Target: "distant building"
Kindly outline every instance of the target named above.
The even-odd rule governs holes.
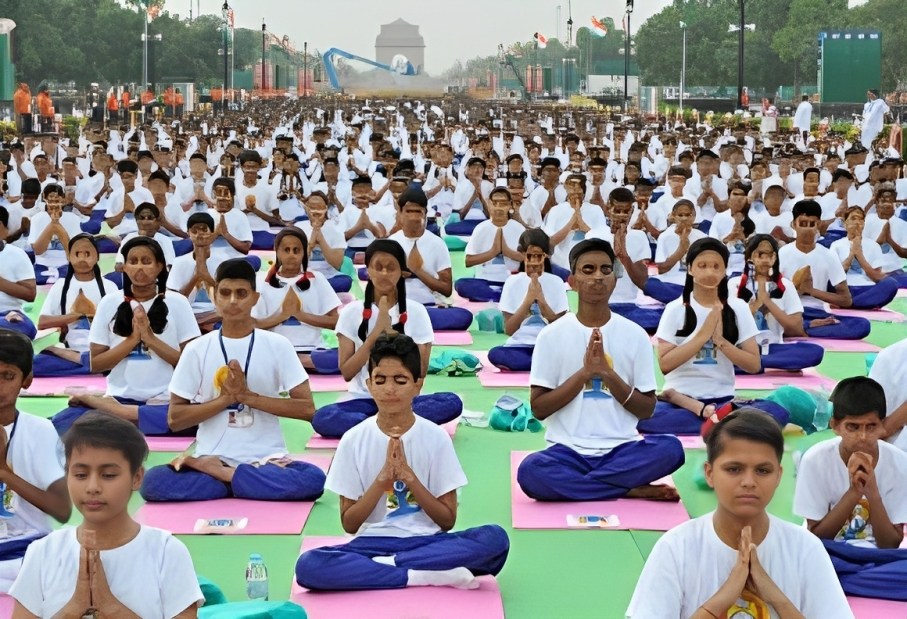
[[[390,65],[394,57],[399,54],[404,55],[418,72],[422,71],[425,61],[425,46],[424,39],[419,33],[419,27],[400,19],[381,26],[380,34],[376,37],[375,50],[375,57],[378,62]]]

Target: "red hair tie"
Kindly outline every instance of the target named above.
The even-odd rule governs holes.
[[[372,316],[372,309],[370,308],[365,308],[362,313],[363,319],[366,320],[370,320]]]
[[[309,272],[305,272],[297,279],[296,284],[299,285],[304,281],[307,280],[313,280],[314,278],[314,273]]]
[[[406,323],[407,321],[407,312],[403,312],[402,314],[401,312],[399,319],[399,323],[402,325]]]

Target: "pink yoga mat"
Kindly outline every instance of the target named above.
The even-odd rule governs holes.
[[[434,336],[434,345],[443,346],[467,346],[473,344],[473,336],[467,331],[435,331]]]
[[[309,374],[310,389],[314,392],[346,392],[349,384],[343,379],[342,375],[327,375]]]
[[[5,594],[0,594],[0,619],[11,619],[13,611],[15,607],[15,599]]]
[[[865,598],[848,596],[847,600],[855,616],[855,619],[893,619],[907,617],[907,602],[885,600],[870,598]]]
[[[243,499],[230,498],[210,501],[199,501],[176,503],[146,503],[139,508],[134,516],[137,521],[143,524],[160,528],[175,534],[191,535],[196,534],[194,529],[197,519],[248,519],[247,526],[235,534],[248,535],[295,535],[301,532],[314,505],[314,502],[296,502],[258,501]],[[302,456],[294,455],[295,459],[311,463],[326,471],[330,467],[331,456],[311,455],[306,454]]]
[[[871,321],[891,323],[899,323],[904,322],[907,318],[904,314],[893,310],[885,309],[872,310],[830,309],[826,308],[828,312],[845,317],[861,317]]]
[[[35,378],[31,386],[25,391],[26,395],[35,397],[46,396],[58,396],[67,395],[63,392],[67,389],[79,389],[88,390],[105,393],[107,386],[106,377],[102,375],[87,375],[83,376],[57,377]]]
[[[700,435],[682,435],[677,437],[685,449],[705,449],[706,447],[704,440]]]
[[[815,338],[809,338],[807,341],[820,345],[827,351],[832,352],[851,352],[858,353],[879,352],[881,348],[869,342],[861,340],[842,340]]]
[[[187,437],[157,436],[146,436],[146,442],[150,451],[159,452],[183,452],[190,446],[195,439],[191,436]]]
[[[530,376],[530,372],[503,372],[492,366],[483,366],[483,369],[476,374],[482,386],[489,388],[528,388],[530,385],[529,380]]]
[[[322,437],[319,433],[314,433],[310,438],[306,445],[306,450],[313,449],[336,449],[339,444],[340,439]],[[452,440],[459,424],[459,417],[441,426],[445,429]]]
[[[643,530],[666,531],[689,520],[689,516],[682,502],[664,502],[635,499],[621,499],[606,501],[562,502],[541,502],[533,500],[523,493],[516,480],[518,466],[530,452],[522,451],[512,451],[511,458],[512,527],[519,529],[568,529],[566,517],[570,515],[591,515],[606,516],[617,515],[620,521],[620,526],[614,528],[620,530]],[[664,478],[656,483],[673,483],[670,478]]]
[[[465,617],[472,619],[504,619],[503,603],[497,581],[491,576],[479,576],[480,588],[472,590],[463,590],[450,587],[420,587],[386,590],[338,592],[312,592],[298,585],[293,578],[290,600],[304,607],[310,619],[332,619],[340,617],[368,617],[372,619],[461,619]],[[306,536],[303,540],[301,552],[325,546],[342,544],[351,541],[350,537],[326,537]]]
[[[737,390],[774,390],[785,385],[789,385],[804,389],[833,389],[836,384],[835,380],[820,374],[814,369],[807,369],[800,373],[795,373],[775,371],[769,371],[763,374],[753,375],[736,375],[735,380],[735,386]]]

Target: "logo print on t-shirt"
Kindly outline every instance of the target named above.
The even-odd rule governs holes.
[[[864,540],[872,537],[872,528],[869,521],[870,511],[867,498],[862,497],[853,510],[850,518],[838,534],[838,538],[845,541],[858,540]]]
[[[885,254],[891,253],[893,250],[892,246],[888,243],[885,243],[881,245],[882,253]]]
[[[395,518],[422,511],[408,487],[403,481],[398,480],[393,483],[393,490],[388,492],[386,496],[387,518]]]
[[[734,605],[729,608],[726,614],[727,619],[770,619],[770,612],[766,603],[748,589],[744,589],[740,597]]]
[[[718,350],[715,346],[711,339],[705,343],[705,344],[697,353],[692,363],[702,365],[713,365],[718,363],[717,358],[717,354]]]

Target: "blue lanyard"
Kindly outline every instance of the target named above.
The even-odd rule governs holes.
[[[255,330],[253,330],[249,345],[244,369],[244,373],[248,380],[248,374],[250,362],[255,340]],[[224,344],[223,339],[222,328],[218,332],[219,341],[225,364],[229,364],[229,361]]]

